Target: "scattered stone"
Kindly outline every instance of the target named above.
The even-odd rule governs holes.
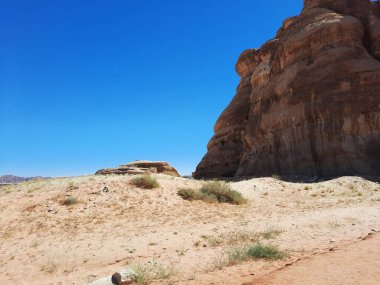
[[[106,277],[105,277],[92,282],[85,285],[115,285],[112,281],[112,277],[110,276]]]
[[[111,280],[113,284],[118,285],[120,285],[121,281],[121,276],[120,274],[116,272],[117,273],[115,273],[111,276]]]
[[[120,271],[121,279],[124,282],[132,282],[136,280],[138,276],[138,275],[132,268],[128,267]]]
[[[113,275],[99,279],[86,285],[127,285],[131,284],[135,281],[138,276],[138,275],[134,270],[129,267],[120,270],[120,273],[116,271]]]

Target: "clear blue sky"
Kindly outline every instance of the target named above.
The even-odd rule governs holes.
[[[0,174],[58,176],[77,175],[91,173],[101,168],[116,166],[136,159],[167,160],[183,174],[190,174],[205,153],[215,121],[234,95],[239,79],[234,70],[234,65],[240,53],[247,48],[256,48],[273,37],[285,18],[299,13],[302,7],[302,0],[284,0],[264,1],[248,0],[65,0],[0,0]]]

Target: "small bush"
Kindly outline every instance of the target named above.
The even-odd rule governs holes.
[[[208,203],[228,203],[238,205],[244,204],[248,201],[237,191],[231,189],[229,185],[223,182],[215,181],[211,181],[213,182],[208,182],[201,187],[199,191],[191,189],[180,189],[177,194],[183,198],[183,199],[191,201],[197,200],[201,200]]]
[[[136,272],[136,276],[135,283],[139,285],[143,285],[152,283],[154,279],[155,280],[159,280],[170,279],[177,274],[176,270],[174,265],[171,264],[167,265],[160,264],[154,260],[146,263],[140,263],[130,266]]]
[[[252,260],[260,259],[271,260],[277,260],[286,257],[286,253],[278,249],[274,246],[270,245],[267,246],[257,243],[250,246],[235,246],[215,257],[211,264],[213,265],[212,269],[221,269],[221,268],[237,264],[245,261]]]
[[[41,266],[41,270],[44,272],[51,274],[55,273],[58,269],[59,265],[59,262],[57,258],[51,258],[50,256],[46,262],[46,263]]]
[[[132,179],[131,183],[136,186],[140,188],[148,189],[152,189],[157,188],[160,186],[156,178],[148,174],[144,175],[141,175],[136,177]]]
[[[74,190],[80,188],[72,181],[70,181],[67,186],[66,189],[69,191]]]
[[[204,196],[209,197],[210,197],[212,201],[216,200],[217,202],[224,203],[236,204],[237,205],[243,204],[247,202],[245,198],[238,192],[234,190],[231,189],[229,185],[223,182],[215,181],[205,183],[201,188],[200,191]]]
[[[78,201],[76,197],[70,196],[66,198],[62,201],[62,204],[68,206],[73,205],[78,203]]]
[[[232,248],[227,251],[227,262],[228,266],[237,264],[238,263],[245,261],[249,259],[247,252],[247,247],[241,246],[237,246]]]
[[[192,189],[181,189],[178,191],[178,195],[182,197],[184,199],[190,201],[198,200],[202,200],[203,197],[202,196],[200,192]]]
[[[257,233],[258,238],[259,237],[263,237],[265,239],[273,239],[280,235],[283,231],[283,230],[276,228],[269,228],[265,230],[265,231]]]
[[[274,246],[268,245],[270,246],[267,246],[259,244],[256,244],[249,247],[248,248],[246,253],[249,258],[257,259],[261,259],[276,260],[281,259],[285,257],[285,253],[281,251]]]

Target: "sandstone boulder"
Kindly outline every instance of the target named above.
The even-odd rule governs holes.
[[[165,174],[173,176],[178,177],[180,176],[177,170],[173,167],[167,162],[152,161],[148,161],[140,160],[141,161],[136,161],[114,168],[103,169],[99,170],[95,173],[96,175],[119,174],[121,175],[126,174],[139,175],[137,174],[160,173]]]
[[[215,134],[207,146],[207,152],[194,173],[195,178],[283,175],[331,176],[346,175],[378,175],[380,167],[380,14],[379,3],[366,0],[304,0],[304,8],[299,16],[286,19],[274,38],[258,49],[250,49],[243,52],[237,61],[236,70],[241,79],[235,96],[216,122],[214,129]]]

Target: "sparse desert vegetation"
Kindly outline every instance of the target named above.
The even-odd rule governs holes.
[[[0,219],[0,284],[8,285],[23,281],[17,272],[20,266],[29,277],[30,285],[42,285],[47,278],[52,283],[62,282],[78,285],[109,275],[128,266],[139,272],[138,284],[181,284],[196,285],[223,280],[230,284],[249,282],[253,277],[248,273],[254,271],[256,276],[261,276],[296,260],[320,252],[328,251],[335,246],[355,241],[380,227],[380,187],[378,183],[356,177],[345,177],[317,183],[292,183],[270,178],[260,178],[237,182],[203,181],[152,174],[149,179],[155,181],[161,186],[150,192],[141,184],[135,185],[133,181],[141,176],[123,175],[89,176],[60,178],[9,185],[0,188],[0,205],[2,212]],[[215,196],[212,203],[190,202],[178,193],[183,189],[192,189],[198,193],[236,194],[219,199]],[[227,203],[235,197],[246,199],[246,204]],[[103,191],[105,186],[110,191]]]
[[[60,263],[58,258],[50,257],[41,265],[41,270],[46,273],[51,274],[55,273],[59,268],[59,265]]]
[[[163,282],[161,281],[170,280],[176,276],[177,272],[174,264],[162,264],[155,260],[151,260],[153,261],[149,261],[142,263],[138,263],[130,266],[133,271],[137,273],[135,283],[139,285],[143,285],[150,284],[154,281]]]
[[[69,196],[69,197],[64,198],[61,203],[63,204],[61,205],[69,206],[74,205],[78,203],[78,199],[77,198],[73,196]]]
[[[230,186],[227,183],[218,181],[212,181],[204,183],[199,190],[189,189],[180,189],[177,194],[184,199],[190,201],[201,200],[208,203],[227,203],[232,204],[239,205],[247,203],[247,201],[238,191],[232,190]]]
[[[224,267],[235,265],[244,261],[261,259],[266,260],[275,260],[282,259],[286,257],[286,252],[279,250],[276,246],[270,245],[265,245],[258,243],[250,245],[244,246],[236,246],[229,248],[216,257],[213,264],[215,268],[220,269]]]
[[[146,175],[140,175],[132,179],[131,182],[134,185],[140,188],[148,189],[152,189],[157,188],[160,186],[156,178],[149,174],[144,174]]]

